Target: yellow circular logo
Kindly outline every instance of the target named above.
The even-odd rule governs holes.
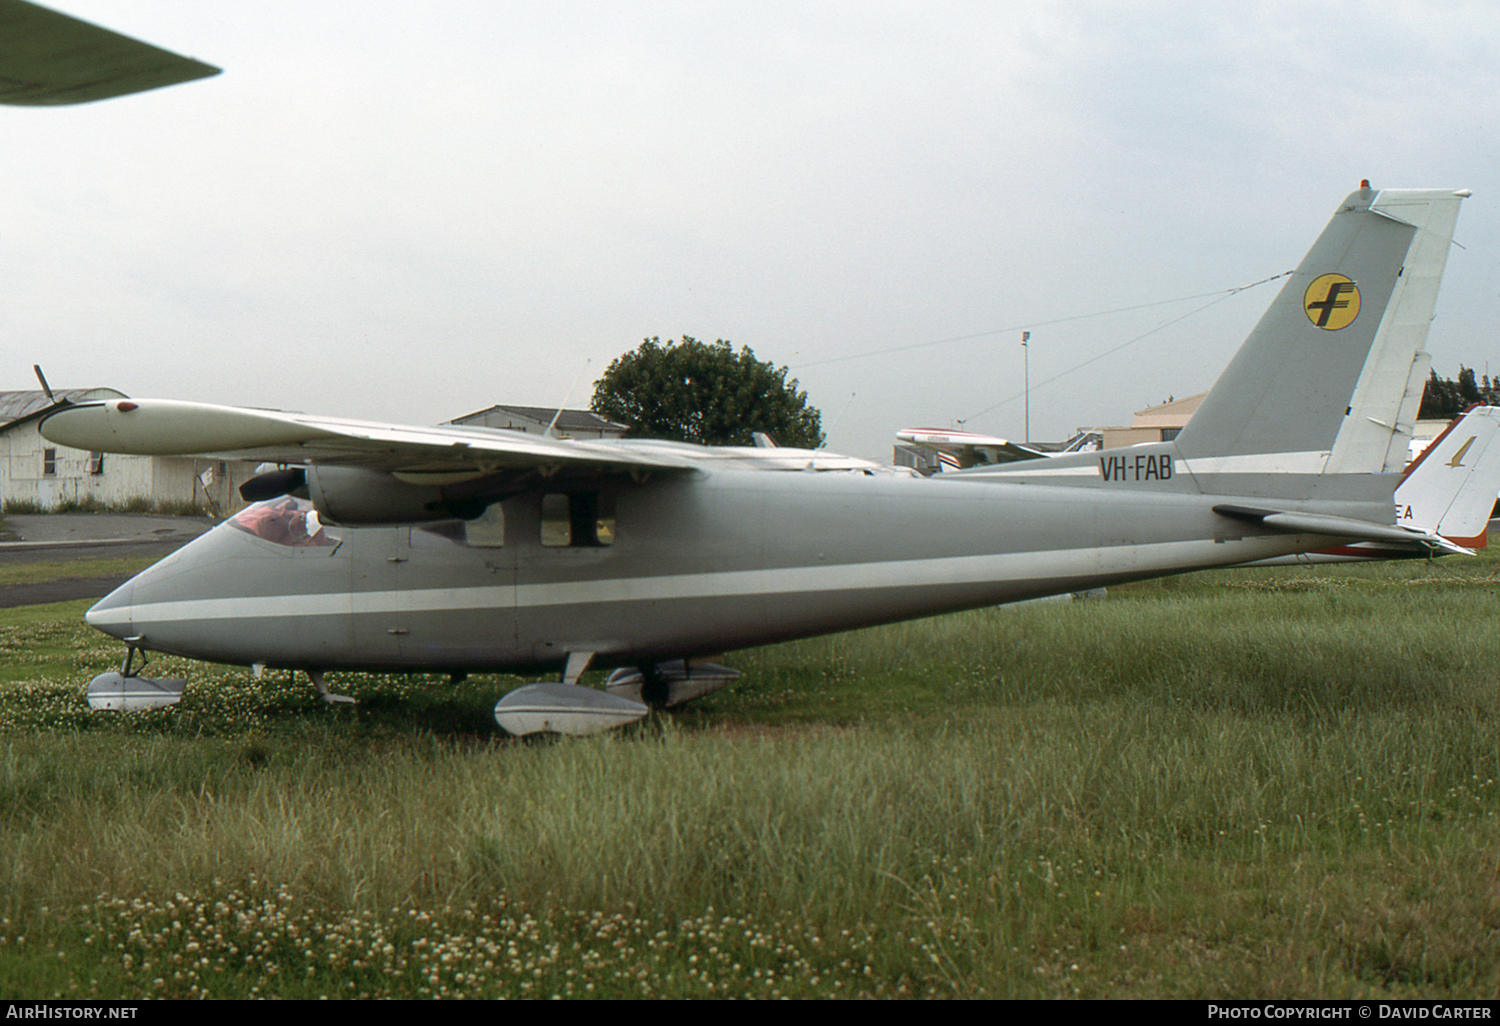
[[[1304,294],[1304,311],[1313,325],[1324,330],[1339,330],[1353,322],[1359,313],[1360,305],[1360,295],[1357,285],[1344,274],[1328,273],[1317,277],[1308,287]]]

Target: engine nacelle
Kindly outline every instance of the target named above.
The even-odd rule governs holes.
[[[462,515],[445,501],[440,486],[405,483],[384,472],[346,467],[310,467],[307,472],[308,494],[323,522],[346,526],[370,526],[439,521]]]

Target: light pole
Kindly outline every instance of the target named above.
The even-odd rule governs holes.
[[[1024,351],[1024,405],[1025,442],[1029,444],[1029,346],[1030,331],[1023,331],[1021,343]]]

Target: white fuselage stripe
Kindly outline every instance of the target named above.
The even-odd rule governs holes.
[[[1115,458],[1144,457],[1141,450],[1148,446],[1155,446],[1149,452],[1167,455],[1174,460],[1176,473],[1197,475],[1220,474],[1301,474],[1318,475],[1324,472],[1330,454],[1325,451],[1303,451],[1186,458],[1161,448],[1162,443],[1142,443],[1141,447],[1125,447],[1089,454],[1089,458],[1070,454],[1045,460],[1023,461],[970,469],[966,474],[977,479],[1036,478],[1101,477],[1100,461]]]
[[[508,586],[413,589],[161,601],[89,611],[87,621],[96,628],[138,621],[196,621],[429,612],[734,597],[1028,581],[1142,571],[1148,573],[1264,558],[1297,548],[1290,535],[1269,538],[1264,546],[1249,538],[1229,546],[1203,540],[1109,547],[686,574]]]

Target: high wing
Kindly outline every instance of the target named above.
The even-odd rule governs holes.
[[[42,418],[41,432],[54,443],[85,450],[161,456],[195,455],[276,463],[352,466],[398,474],[475,474],[510,469],[537,469],[550,473],[572,468],[590,470],[679,470],[692,464],[669,453],[638,454],[630,448],[595,442],[569,441],[472,426],[415,427],[169,400],[121,399],[63,406]]]
[[[220,69],[24,0],[0,0],[0,104],[28,106],[68,105],[105,99],[216,75]]]
[[[450,483],[512,473],[534,474],[549,478],[561,472],[607,473],[684,472],[710,465],[732,465],[740,469],[874,472],[885,469],[870,461],[814,450],[780,447],[710,447],[650,440],[577,441],[530,435],[515,431],[471,426],[417,427],[169,400],[113,399],[96,402],[62,405],[41,419],[42,434],[57,444],[84,450],[160,456],[192,455],[298,465],[344,467],[383,472],[408,483]]]

